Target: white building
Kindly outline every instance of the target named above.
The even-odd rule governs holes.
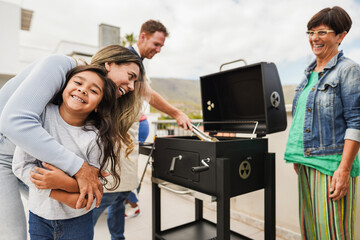
[[[0,30],[1,34],[0,43],[0,87],[9,79],[20,71],[26,66],[32,62],[44,56],[54,53],[60,53],[68,55],[82,57],[89,62],[90,58],[100,47],[65,41],[61,41],[55,49],[46,49],[36,46],[24,46],[20,45],[20,31],[24,31],[31,30],[31,11],[22,9],[19,5],[6,2],[0,1]],[[292,166],[285,164],[283,159],[289,128],[291,124],[291,115],[288,110],[288,130],[268,136],[269,140],[269,152],[276,152],[276,210],[277,232],[285,239],[299,239],[299,230],[297,205],[298,199],[296,174],[292,171]],[[233,213],[233,217],[240,220],[261,228],[263,216],[263,203],[264,195],[262,190],[231,199],[231,206]],[[119,28],[107,25],[100,25],[99,38],[105,37],[99,41],[109,45],[109,39],[104,39],[112,35],[116,37],[121,34]],[[360,198],[357,199],[357,206],[356,227],[360,222]],[[356,239],[360,239],[360,228],[356,228]],[[360,193],[360,184],[358,184],[358,193]],[[153,133],[151,131],[149,140]]]
[[[26,46],[20,44],[20,31],[31,31],[31,23],[33,11],[21,8],[18,4],[0,1],[0,30],[1,34],[0,43],[0,87],[9,79],[15,75],[31,63],[42,57],[46,56],[50,54],[59,53],[82,58],[88,62],[90,62],[91,56],[101,47],[112,43],[116,44],[120,43],[120,29],[119,27],[102,24],[99,25],[99,46],[86,45],[86,44],[67,41],[60,41],[55,49],[48,49],[37,46]]]

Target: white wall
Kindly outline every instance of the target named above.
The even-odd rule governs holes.
[[[18,71],[19,53],[19,36],[21,25],[21,9],[18,5],[10,3],[0,1],[0,31],[1,35],[0,42],[0,52],[2,57],[0,57],[0,73],[5,74],[14,74]]]
[[[78,53],[93,54],[98,50],[98,46],[93,46],[67,41],[60,41],[56,49],[50,49],[39,46],[28,46],[20,44],[21,22],[21,8],[20,3],[14,3],[16,0],[11,0],[12,3],[0,0],[0,55],[0,88],[3,83],[18,73],[30,64],[43,57],[56,53],[68,55],[73,53],[74,51]],[[90,63],[90,57],[80,56]]]

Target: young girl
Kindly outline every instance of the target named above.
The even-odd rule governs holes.
[[[76,67],[67,73],[65,88],[54,99],[54,104],[48,104],[40,117],[43,128],[61,144],[80,157],[87,160],[88,164],[101,169],[114,169],[117,164],[117,152],[115,146],[119,146],[119,127],[116,121],[112,121],[112,116],[119,111],[116,99],[116,85],[106,77],[107,71],[102,67],[89,65]],[[13,170],[16,176],[28,185],[30,189],[28,206],[30,211],[29,216],[29,231],[31,239],[45,238],[50,239],[82,239],[87,240],[93,238],[93,231],[92,212],[85,209],[74,209],[79,196],[77,184],[63,182],[61,189],[37,189],[30,179],[30,175],[34,168],[42,165],[40,161],[29,155],[20,148],[16,148],[14,155]],[[120,178],[117,172],[111,171],[116,183],[119,184]],[[49,165],[44,163],[44,167]],[[106,182],[106,178],[101,177]],[[94,203],[91,209],[95,207]]]
[[[80,196],[78,200],[79,208],[87,194],[87,209],[90,209],[95,196],[97,206],[99,206],[102,198],[102,186],[98,177],[99,169],[88,165],[86,161],[60,144],[44,129],[39,121],[40,117],[46,106],[65,85],[66,73],[78,65],[74,58],[59,54],[54,54],[40,59],[27,67],[7,82],[0,90],[0,193],[0,225],[1,239],[27,239],[27,229],[26,218],[20,193],[22,189],[22,185],[12,170],[13,156],[16,145],[34,157],[52,165],[60,169],[76,179],[80,190]],[[140,59],[128,49],[119,45],[115,49],[111,44],[97,52],[93,57],[101,60],[101,64],[92,64],[109,67],[107,76],[114,82],[118,89],[118,96],[122,97],[117,99],[121,115],[111,117],[123,127],[119,129],[124,146],[129,146],[130,140],[127,131],[133,123],[138,121],[137,117],[140,111],[145,94],[141,94],[147,89],[143,79],[144,70]],[[24,193],[28,196],[28,188]],[[121,74],[124,69],[126,74]]]

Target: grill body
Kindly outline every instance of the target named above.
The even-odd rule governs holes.
[[[286,113],[282,88],[275,64],[262,62],[200,77],[204,131],[212,133],[223,132],[252,134],[252,138],[241,138],[219,137],[219,142],[211,142],[201,141],[196,137],[161,137],[155,139],[155,149],[153,153],[153,170],[152,174],[153,184],[152,194],[153,210],[153,239],[208,239],[235,240],[248,238],[238,233],[230,231],[230,198],[236,196],[261,189],[265,190],[264,208],[265,212],[265,240],[275,239],[275,154],[268,153],[268,139],[262,137],[268,134],[286,130]],[[195,198],[195,218],[194,222],[163,231],[161,229],[160,190],[157,184],[158,179],[182,186],[209,195],[214,196],[217,202],[217,224],[212,223],[202,218],[202,201]]]
[[[218,142],[207,142],[198,140],[196,137],[172,137],[168,138],[157,138],[155,141],[156,150],[154,153],[154,164],[153,177],[161,179],[211,195],[215,196],[218,190],[216,183],[218,179],[223,177],[218,175],[226,174],[230,181],[230,195],[231,197],[264,188],[265,159],[265,155],[268,151],[268,140],[261,138],[257,139],[237,138],[220,138]],[[216,160],[220,158],[229,161],[231,167],[230,172],[226,173],[217,170],[218,165]],[[208,168],[200,172],[195,172],[191,170],[195,167],[203,166],[201,160],[208,160]],[[173,164],[173,169],[170,168]]]

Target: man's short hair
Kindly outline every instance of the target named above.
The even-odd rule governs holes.
[[[142,24],[141,28],[140,33],[145,32],[147,34],[152,34],[156,32],[156,31],[163,32],[166,38],[169,34],[166,28],[160,21],[156,21],[151,19]]]

